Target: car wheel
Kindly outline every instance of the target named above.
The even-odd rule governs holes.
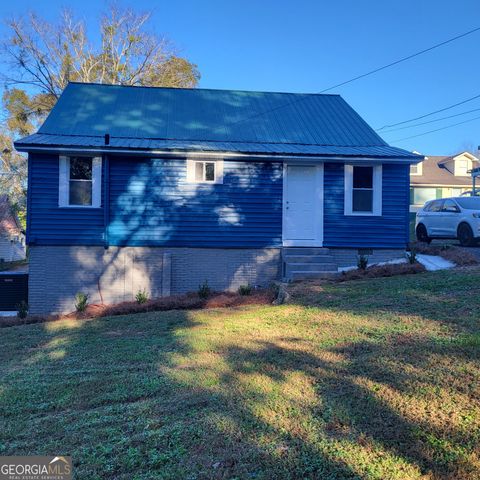
[[[430,244],[432,240],[428,235],[427,229],[426,228],[423,224],[419,224],[416,229],[416,236],[418,241]]]
[[[474,243],[474,238],[473,233],[471,228],[468,224],[464,223],[462,223],[458,228],[458,238],[462,246],[472,246]]]

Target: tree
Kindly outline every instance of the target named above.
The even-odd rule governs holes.
[[[58,24],[53,24],[45,21],[32,12],[24,18],[9,20],[7,24],[9,34],[0,45],[5,62],[3,106],[5,117],[3,128],[7,138],[2,140],[6,151],[2,155],[3,169],[7,163],[17,172],[25,168],[25,161],[11,149],[11,137],[29,135],[35,130],[54,106],[62,91],[70,81],[103,83],[127,85],[158,86],[193,88],[198,84],[200,76],[197,66],[179,55],[174,46],[167,39],[148,30],[151,13],[137,13],[130,9],[121,10],[113,6],[101,18],[99,24],[99,42],[95,43],[88,38],[86,22],[76,19],[71,11],[64,11]],[[25,181],[24,173],[9,176],[11,182]],[[16,185],[13,189],[17,193],[23,190]]]
[[[9,198],[21,221],[24,228],[25,226],[25,208],[27,172],[27,160],[25,156],[19,154],[14,150],[12,138],[9,134],[0,133],[0,192],[4,194],[8,194]]]

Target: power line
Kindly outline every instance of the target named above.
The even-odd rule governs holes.
[[[480,30],[480,27],[478,27],[463,33],[439,43],[415,53],[380,67],[337,84],[317,92],[319,94],[325,93],[334,89],[340,87],[371,75],[401,63],[428,52],[472,34]],[[305,100],[306,96],[301,98],[297,99],[278,106],[236,121],[226,125],[232,125],[256,118],[265,114]]]
[[[389,130],[382,133],[387,134],[391,133],[395,131],[407,129],[416,127],[445,120],[447,119],[456,117],[471,113],[473,112],[480,111],[480,108],[478,108],[467,111],[456,114],[450,115],[436,119],[411,125],[409,125]]]
[[[423,115],[419,116],[403,121],[394,124],[386,125],[376,130],[377,132],[382,130],[386,128],[390,128],[417,120],[419,120],[427,117],[453,108],[460,105],[467,103],[476,99],[480,98],[480,94],[474,96],[459,102],[443,108],[433,111]]]
[[[480,119],[480,115],[476,117],[472,118],[464,121],[449,125],[436,129],[425,132],[407,137],[391,141],[390,143],[393,143],[415,138],[443,130],[474,121]]]
[[[389,64],[383,66],[361,75],[355,77],[349,80],[345,81],[333,86],[323,90],[317,93],[324,93],[331,90],[365,77],[373,74],[401,63],[428,52],[457,40],[480,30],[480,26],[476,28],[437,44],[408,56],[400,59]]]

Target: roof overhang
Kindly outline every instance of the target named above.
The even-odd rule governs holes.
[[[161,156],[165,158],[217,158],[238,160],[255,159],[269,161],[310,162],[314,161],[321,162],[334,162],[343,163],[347,161],[357,163],[384,163],[390,161],[394,163],[407,164],[417,163],[423,160],[423,157],[368,156],[340,155],[335,156],[329,155],[287,155],[271,153],[267,154],[261,153],[247,153],[227,151],[164,150],[150,149],[120,149],[105,147],[88,147],[60,146],[31,145],[25,146],[15,143],[15,147],[19,152],[38,153],[55,152],[66,155],[72,154],[79,155],[110,155],[127,156],[156,157]]]

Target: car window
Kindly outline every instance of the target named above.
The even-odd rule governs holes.
[[[450,212],[459,212],[460,210],[456,204],[453,200],[448,199],[444,201],[443,207],[443,211]]]
[[[478,197],[462,197],[457,199],[458,204],[463,208],[467,209],[480,210],[480,198]]]
[[[442,210],[443,200],[437,200],[433,201],[426,206],[425,211],[432,212],[439,212]]]

